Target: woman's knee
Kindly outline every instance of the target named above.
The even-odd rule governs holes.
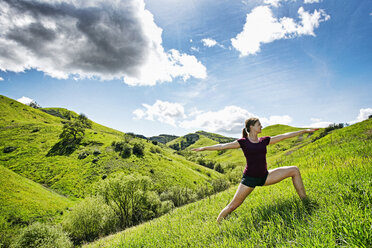
[[[300,171],[298,167],[296,166],[291,166],[290,169],[291,169],[291,173],[292,175],[290,176],[295,176],[300,175]]]

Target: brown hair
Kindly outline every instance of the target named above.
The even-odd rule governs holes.
[[[259,119],[255,117],[252,117],[246,120],[245,121],[245,128],[243,128],[242,133],[242,137],[247,139],[248,135],[247,131],[250,132],[250,126],[254,126],[257,121],[259,121]]]

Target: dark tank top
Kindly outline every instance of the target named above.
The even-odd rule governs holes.
[[[260,137],[258,143],[253,143],[247,138],[242,138],[237,140],[241,147],[245,157],[246,157],[246,167],[243,173],[244,175],[252,177],[263,177],[267,175],[268,171],[267,172],[266,153],[267,151],[266,146],[270,143],[270,139],[269,135],[264,137]]]

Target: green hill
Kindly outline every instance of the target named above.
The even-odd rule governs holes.
[[[35,109],[9,98],[0,95],[0,162],[4,176],[13,173],[11,178],[23,185],[23,179],[30,183],[27,190],[18,192],[9,190],[9,184],[0,183],[1,199],[1,206],[5,208],[0,214],[3,230],[16,229],[34,221],[51,217],[54,212],[55,218],[67,206],[73,205],[75,199],[85,197],[93,191],[96,184],[119,173],[144,175],[151,177],[153,189],[159,194],[173,186],[185,187],[195,190],[207,184],[210,188],[212,180],[222,177],[222,175],[214,170],[196,164],[177,154],[173,150],[162,144],[155,145],[150,141],[135,137],[127,142],[132,147],[136,144],[142,144],[145,154],[140,156],[132,154],[126,158],[122,158],[112,145],[115,142],[124,142],[124,133],[98,124],[93,122],[91,129],[86,129],[84,137],[75,150],[68,154],[56,153],[61,145],[59,136],[62,131],[63,125],[67,120],[76,118],[77,114],[66,109],[58,108]],[[54,202],[60,206],[49,203],[53,200],[45,200],[41,197],[33,197],[29,192],[33,192],[41,196],[46,194],[48,188],[56,198]],[[46,208],[40,207],[39,211],[33,211],[33,207],[25,208],[25,206],[38,206],[43,204],[50,205]],[[20,221],[12,222],[13,218]],[[22,198],[18,201],[13,199]],[[0,231],[0,236],[4,235]]]
[[[304,137],[307,143],[303,143],[301,147],[292,146],[297,148],[290,153],[279,155],[268,164],[270,168],[282,166],[297,165],[300,169],[310,202],[301,203],[296,193],[289,178],[275,185],[255,189],[242,205],[218,226],[215,221],[219,213],[234,196],[237,186],[211,197],[177,209],[159,218],[108,237],[85,247],[372,247],[371,227],[372,223],[371,208],[372,199],[371,195],[372,161],[371,153],[372,149],[372,118],[359,123],[338,130],[334,130],[324,137],[316,140],[317,133],[310,137]]]

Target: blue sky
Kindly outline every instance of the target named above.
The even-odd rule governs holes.
[[[353,1],[302,0],[222,1],[201,0],[197,1],[152,0],[118,1],[56,1],[17,0],[0,2],[0,94],[25,102],[34,100],[43,107],[61,107],[85,114],[94,121],[117,130],[152,136],[160,134],[182,135],[199,130],[209,131],[233,137],[239,137],[245,120],[253,115],[259,117],[264,127],[277,123],[300,127],[324,127],[331,123],[354,123],[366,119],[372,112],[372,4],[369,0]]]

